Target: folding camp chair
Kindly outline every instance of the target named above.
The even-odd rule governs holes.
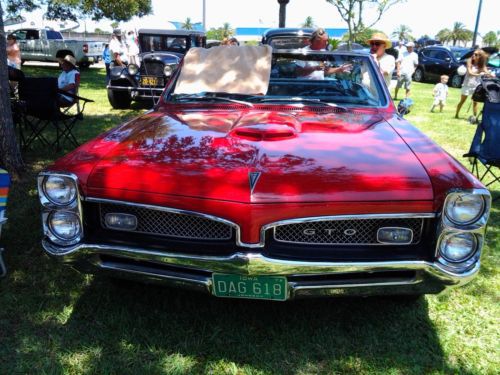
[[[74,146],[78,146],[79,144],[73,133],[73,129],[77,121],[83,119],[83,112],[87,103],[93,101],[64,91],[64,95],[75,99],[70,107],[65,107],[61,108],[59,104],[59,96],[61,92],[58,87],[58,83],[57,78],[49,77],[39,78],[27,77],[19,83],[19,99],[23,103],[22,114],[22,122],[20,127],[19,125],[21,147],[24,149],[29,147],[35,140],[39,140],[42,144],[49,147],[54,146],[59,150],[61,142],[66,140]],[[51,143],[43,132],[51,124],[56,132],[55,140]],[[80,106],[82,100],[84,104]],[[74,111],[70,110],[75,107]]]
[[[0,237],[1,235],[2,227],[7,220],[5,216],[5,211],[7,200],[8,191],[10,186],[10,179],[8,173],[4,170],[0,168]],[[0,278],[6,274],[6,268],[2,256],[3,248],[0,247]]]
[[[475,99],[479,101],[484,100],[484,107],[482,113],[481,120],[477,127],[469,152],[463,156],[469,158],[472,164],[472,173],[476,175],[487,187],[500,180],[500,173],[494,169],[500,168],[500,79],[490,79],[483,79],[480,87],[478,87],[477,91],[485,90],[481,99],[477,94]],[[480,172],[478,164],[482,164],[485,168],[485,172]]]

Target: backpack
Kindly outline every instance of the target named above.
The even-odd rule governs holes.
[[[486,102],[495,103],[500,103],[500,78],[482,78],[480,84],[476,87],[474,92],[472,96],[472,100],[476,102],[480,102],[482,103]]]
[[[412,99],[410,98],[406,98],[402,100],[399,103],[397,108],[400,115],[403,116],[410,113],[412,107],[414,103]]]

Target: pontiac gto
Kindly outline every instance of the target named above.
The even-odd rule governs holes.
[[[457,161],[398,114],[376,66],[367,54],[305,51],[272,51],[269,46],[251,47],[215,47],[209,50],[196,48],[189,51],[154,109],[105,133],[68,154],[43,171],[38,178],[46,253],[85,273],[105,272],[111,276],[134,278],[207,292],[214,296],[282,300],[311,296],[438,293],[449,287],[464,285],[478,273],[491,197],[483,185]]]

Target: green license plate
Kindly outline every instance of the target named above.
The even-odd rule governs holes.
[[[255,299],[278,300],[283,301],[287,299],[287,282],[286,277],[280,276],[248,276],[228,274],[213,274],[213,292],[215,296],[222,297],[244,298]]]
[[[142,76],[141,79],[141,85],[148,86],[156,86],[160,84],[160,80],[156,77],[148,76]]]

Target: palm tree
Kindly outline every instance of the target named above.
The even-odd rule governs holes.
[[[182,29],[189,30],[193,30],[194,28],[194,27],[191,21],[191,18],[186,18],[186,19],[182,25]]]
[[[279,6],[279,26],[280,28],[285,27],[286,21],[286,7],[290,0],[278,0]]]
[[[302,23],[302,27],[307,28],[314,28],[315,26],[313,18],[311,16],[307,16],[303,24]]]
[[[226,23],[223,24],[222,30],[223,38],[227,38],[233,35],[234,34],[234,30],[231,28],[230,24],[226,22]]]
[[[453,28],[451,32],[451,41],[453,42],[453,46],[455,46],[457,42],[467,42],[471,40],[472,40],[473,35],[472,31],[466,29],[464,24],[460,22],[455,22]]]
[[[414,38],[411,34],[412,30],[407,26],[402,24],[397,29],[396,28],[392,34],[393,37],[398,39],[400,41],[407,41],[414,40]]]
[[[440,41],[441,43],[445,43],[449,42],[452,38],[451,37],[451,30],[447,28],[440,30],[436,35],[436,39]]]
[[[486,33],[483,38],[483,44],[487,45],[488,46],[496,46],[498,42],[497,35],[495,32],[491,31],[487,33]]]

